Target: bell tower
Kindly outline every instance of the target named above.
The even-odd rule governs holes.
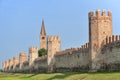
[[[45,29],[44,20],[42,20],[42,23],[40,35],[40,49],[43,49],[41,48],[47,49],[47,40],[46,33]]]

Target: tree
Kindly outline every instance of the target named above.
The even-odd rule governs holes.
[[[3,72],[2,68],[1,70],[0,68],[0,72]]]
[[[43,48],[39,50],[38,51],[39,58],[41,56],[47,55],[47,53],[46,49]]]

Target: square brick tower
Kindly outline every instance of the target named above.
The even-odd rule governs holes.
[[[36,47],[30,47],[29,50],[29,66],[30,68],[34,66],[34,61],[37,57],[38,59],[38,48]]]
[[[91,65],[91,69],[93,69],[94,70],[96,66],[95,59],[100,50],[101,47],[104,43],[104,41],[107,36],[111,36],[112,34],[112,14],[109,10],[106,14],[106,12],[104,9],[101,13],[99,10],[96,10],[96,13],[92,12],[89,13],[89,35],[90,49],[90,59],[91,63],[90,61]]]
[[[47,40],[48,42],[48,48],[47,52],[48,50],[47,55],[48,58],[47,59],[48,68],[48,72],[53,72],[54,71],[55,63],[54,55],[55,55],[57,51],[58,53],[61,49],[61,43],[60,36],[48,36]]]
[[[27,61],[26,54],[25,52],[20,52],[19,57],[19,69],[22,70],[23,63]]]
[[[13,57],[13,71],[15,72],[16,65],[19,64],[19,58],[20,57],[17,56]]]

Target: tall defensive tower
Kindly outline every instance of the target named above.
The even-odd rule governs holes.
[[[99,10],[96,10],[96,13],[92,12],[89,13],[89,35],[90,49],[90,56],[91,56],[90,60],[92,64],[91,67],[93,70],[95,66],[93,65],[95,65],[94,62],[96,56],[99,51],[99,50],[104,43],[104,41],[107,36],[111,36],[112,34],[112,15],[111,11],[108,11],[107,14],[105,10],[104,9],[101,13]]]
[[[13,59],[9,59],[9,71],[12,71],[13,67],[12,68],[13,64]]]
[[[47,40],[48,42],[48,48],[47,52],[48,50],[47,54],[48,58],[47,57],[48,62],[47,60],[48,66],[48,72],[53,72],[54,68],[55,61],[54,56],[56,53],[57,51],[58,53],[61,49],[61,43],[60,36],[48,36]]]
[[[42,20],[42,23],[40,35],[40,49],[43,49],[41,48],[47,49],[47,40],[46,33],[45,29],[44,20]]]
[[[23,64],[23,63],[27,61],[26,57],[26,53],[24,52],[20,52],[19,57],[19,68],[21,71]]]
[[[35,59],[38,58],[38,48],[36,47],[30,47],[29,50],[29,66],[31,67],[35,64],[33,64]]]
[[[13,57],[13,69],[15,72],[16,65],[19,64],[19,58],[20,57],[17,56]]]

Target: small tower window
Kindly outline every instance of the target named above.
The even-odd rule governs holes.
[[[103,32],[103,34],[106,34],[106,32]]]
[[[45,39],[45,37],[42,37],[42,39]]]

